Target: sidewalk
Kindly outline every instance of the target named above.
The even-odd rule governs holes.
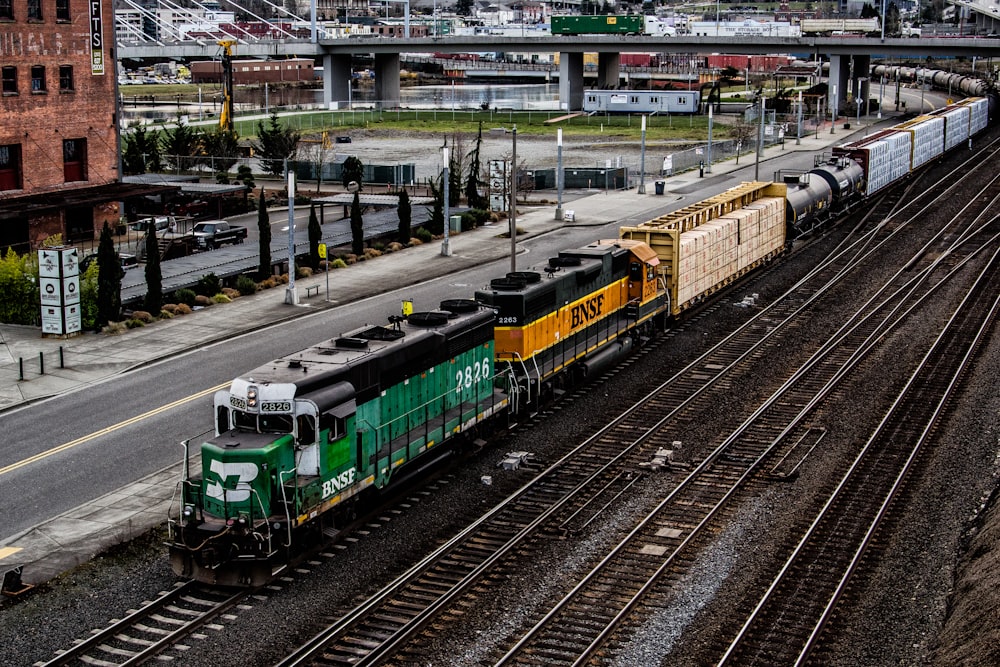
[[[331,283],[336,283],[337,301],[326,302],[323,274],[296,281],[299,306],[283,304],[284,286],[134,330],[115,337],[91,333],[64,340],[41,338],[39,328],[0,324],[0,413],[30,402],[102,382],[128,370],[216,341],[321,309],[347,304],[403,285],[397,281],[388,286],[382,278],[387,269],[416,283],[508,256],[511,242],[501,236],[506,230],[506,222],[451,236],[452,258],[442,257],[440,240],[331,272]],[[180,463],[0,543],[0,575],[13,566],[24,565],[23,581],[37,585],[83,563],[110,546],[130,539],[164,522],[180,469]],[[714,164],[703,180],[696,171],[665,179],[665,195],[656,196],[654,182],[646,181],[644,195],[632,190],[587,194],[563,203],[563,209],[575,212],[573,222],[554,220],[555,205],[519,208],[517,223],[521,238],[530,238],[568,226],[597,226],[629,218],[651,218],[665,207],[688,197],[683,196],[715,181],[728,178],[727,188],[753,177],[730,177],[731,172],[753,166],[753,158]],[[764,160],[795,151],[819,152],[847,140],[857,128],[830,133],[829,126],[795,145],[795,140],[767,149]],[[767,180],[771,170],[764,171],[762,159],[761,180]]]

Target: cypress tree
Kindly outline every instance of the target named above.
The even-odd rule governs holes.
[[[311,203],[308,225],[309,248],[310,256],[310,265],[316,271],[319,267],[321,259],[319,255],[319,247],[322,237],[322,231],[315,209],[315,205]]]
[[[121,283],[124,272],[122,268],[118,254],[115,250],[110,227],[106,220],[101,231],[97,258],[98,268],[97,316],[95,324],[98,330],[120,316],[121,306]]]
[[[263,280],[271,276],[271,257],[270,253],[271,231],[266,202],[265,190],[262,188],[259,200],[258,209],[259,253],[260,261],[258,271],[259,278]]]
[[[159,315],[162,309],[162,275],[160,263],[160,252],[157,241],[155,225],[150,224],[147,231],[146,242],[146,257],[145,276],[147,288],[144,303],[145,309],[155,317]]]
[[[429,179],[428,185],[433,202],[425,227],[433,234],[437,235],[443,233],[444,225],[444,204],[443,181],[442,175],[435,179]]]
[[[398,241],[404,245],[409,244],[411,237],[411,231],[412,211],[408,193],[404,188],[399,194],[398,213],[399,220],[398,233]]]
[[[352,253],[359,256],[363,254],[364,250],[364,243],[363,222],[358,191],[355,192],[351,208],[350,224],[352,233]]]
[[[469,207],[475,209],[486,209],[488,204],[484,195],[480,194],[480,187],[482,183],[480,179],[481,163],[482,127],[482,123],[480,122],[476,144],[474,149],[470,156],[470,163],[465,192],[466,197]]]

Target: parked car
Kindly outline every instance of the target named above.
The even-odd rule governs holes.
[[[222,220],[200,222],[194,226],[193,231],[197,247],[203,250],[211,250],[228,243],[235,244],[244,242],[248,235],[248,229],[244,226],[232,225]]]
[[[137,232],[147,232],[151,226],[154,226],[158,235],[164,232],[173,231],[176,229],[176,221],[174,216],[152,216],[150,217],[142,218],[134,222],[129,225],[130,229]]]
[[[125,270],[135,268],[139,266],[138,260],[135,254],[127,253],[120,253],[118,254],[121,266]],[[83,258],[80,263],[80,267],[81,273],[85,272],[91,263],[97,261],[97,253],[90,253]]]

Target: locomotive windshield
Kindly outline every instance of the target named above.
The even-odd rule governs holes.
[[[292,415],[284,414],[256,414],[233,409],[234,428],[238,430],[261,433],[291,433],[293,429]]]

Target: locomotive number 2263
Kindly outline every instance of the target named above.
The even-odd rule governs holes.
[[[484,358],[481,362],[475,363],[470,366],[466,366],[464,370],[460,369],[456,372],[456,392],[461,392],[463,388],[467,389],[482,380],[490,377],[490,373],[492,366],[489,358]]]

